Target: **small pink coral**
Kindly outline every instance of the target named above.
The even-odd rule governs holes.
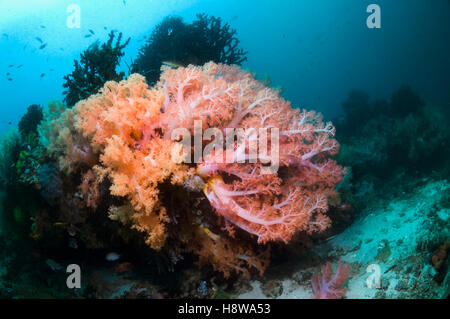
[[[335,274],[333,275],[331,263],[327,262],[326,264],[322,266],[322,274],[318,273],[315,273],[312,278],[312,286],[314,294],[313,297],[317,299],[340,299],[346,294],[347,290],[344,286],[348,278],[349,274],[349,267],[347,264],[340,262],[337,270]]]

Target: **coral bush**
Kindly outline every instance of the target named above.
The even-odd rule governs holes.
[[[372,178],[379,179],[380,186],[386,184],[386,180],[404,173],[413,174],[419,173],[424,174],[444,169],[448,170],[447,159],[449,155],[450,130],[448,124],[450,113],[447,107],[427,104],[410,88],[404,87],[393,93],[389,101],[382,101],[370,102],[367,95],[362,93],[358,94],[352,93],[344,104],[347,119],[354,119],[351,122],[347,121],[338,125],[339,139],[342,145],[338,160],[345,165],[352,167],[354,180],[359,182],[363,179]]]
[[[70,109],[66,109],[64,105],[58,101],[52,101],[44,111],[44,119],[38,128],[41,144],[45,146],[50,156],[57,160],[60,171],[72,173],[81,162],[91,166],[97,162],[98,158],[87,141],[79,134],[74,125],[75,117],[75,113]]]
[[[160,249],[163,245],[167,234],[164,226],[169,220],[165,209],[158,200],[158,185],[170,180],[171,183],[181,185],[188,176],[190,172],[188,168],[182,165],[178,165],[171,160],[172,149],[179,144],[165,139],[150,130],[152,125],[157,125],[152,129],[156,129],[160,120],[160,109],[163,99],[162,93],[148,88],[143,78],[138,75],[133,75],[126,81],[120,83],[108,82],[103,89],[101,93],[79,103],[73,110],[76,115],[75,126],[96,152],[100,153],[100,165],[95,166],[94,170],[99,180],[107,177],[112,181],[111,194],[115,196],[128,197],[134,209],[135,228],[148,234],[148,243],[154,248]]]
[[[208,180],[205,190],[205,194],[218,214],[224,218],[231,234],[236,227],[256,236],[259,243],[282,240],[287,243],[297,231],[305,231],[310,233],[322,231],[328,227],[330,222],[324,213],[328,210],[327,197],[334,193],[335,185],[341,181],[343,170],[329,156],[338,153],[338,143],[330,137],[335,133],[331,123],[323,123],[321,117],[314,112],[301,111],[290,107],[289,103],[280,98],[278,92],[267,88],[252,78],[250,74],[241,71],[237,68],[207,63],[200,74],[192,67],[181,70],[167,70],[160,83],[169,99],[165,100],[163,108],[166,114],[170,114],[170,121],[167,127],[169,133],[175,123],[180,123],[182,127],[193,130],[193,119],[199,119],[208,126],[213,126],[222,129],[231,128],[256,129],[268,129],[277,128],[280,133],[279,153],[280,169],[272,174],[264,174],[265,166],[261,163],[224,163],[224,155],[219,152],[209,155],[197,166],[197,172]],[[240,151],[237,143],[233,144],[234,151],[228,156],[237,157]],[[228,183],[223,180],[227,176],[233,176],[233,181]],[[249,146],[246,142],[244,154],[249,154]]]
[[[77,102],[88,97],[92,94],[96,93],[103,86],[106,81],[114,80],[117,81],[122,80],[125,75],[123,72],[117,73],[116,69],[120,61],[124,54],[123,50],[129,44],[130,38],[121,44],[122,36],[120,32],[114,45],[115,33],[112,31],[107,42],[100,45],[98,41],[93,43],[90,47],[81,54],[80,61],[74,60],[74,70],[71,74],[64,76],[65,82],[62,86],[68,90],[62,92],[65,96],[64,100],[67,105],[72,106]]]
[[[205,265],[212,264],[216,271],[221,271],[225,277],[229,277],[232,272],[239,273],[248,276],[250,269],[256,269],[262,276],[269,263],[270,249],[253,249],[247,244],[228,237],[218,235],[205,228],[199,227],[197,231],[193,245],[193,251],[199,255],[199,265]]]
[[[198,67],[192,65],[175,69],[165,67],[160,80],[155,87],[148,87],[144,77],[135,73],[122,82],[107,82],[99,93],[81,101],[72,109],[47,111],[44,121],[39,128],[48,152],[66,175],[78,179],[78,188],[86,206],[95,209],[106,206],[109,218],[121,224],[144,233],[148,245],[157,250],[168,244],[168,249],[190,251],[199,255],[199,264],[210,264],[227,277],[232,272],[248,273],[248,269],[255,269],[263,273],[268,264],[269,247],[260,246],[275,241],[288,243],[296,233],[303,232],[310,234],[324,231],[331,223],[326,214],[330,197],[336,198],[335,186],[341,181],[344,170],[331,157],[338,152],[339,145],[333,137],[334,129],[331,123],[324,123],[321,116],[315,112],[291,108],[289,103],[281,98],[278,91],[267,88],[250,74],[237,67],[211,63]],[[200,140],[200,148],[205,148],[204,157],[191,156],[192,148],[180,141],[183,134],[193,136],[206,134],[208,127],[216,133],[236,129],[252,132],[220,144],[207,152],[207,141]],[[193,214],[191,205],[174,207],[174,196],[183,201],[190,201],[189,192],[199,192],[201,185],[210,207],[203,205],[201,217]],[[265,131],[269,132],[265,138],[270,146],[258,159],[251,157],[251,142]],[[236,159],[243,156],[244,161],[223,162],[224,155]],[[109,186],[108,196],[102,193],[101,188],[106,182]]]
[[[446,242],[439,246],[439,248],[435,251],[433,256],[432,257],[432,264],[436,270],[439,270],[440,268],[443,264],[444,263],[447,256],[447,251],[450,250],[450,242],[448,241],[446,241]]]
[[[165,61],[174,62],[186,66],[190,64],[201,65],[210,61],[218,63],[234,64],[239,65],[247,59],[246,56],[247,52],[239,48],[239,41],[236,37],[236,30],[232,29],[228,23],[222,24],[221,18],[205,15],[207,14],[199,14],[192,24],[186,24],[180,17],[174,16],[167,17],[159,24],[155,28],[152,32],[145,45],[141,48],[137,57],[132,66],[132,71],[139,73],[145,76],[147,81],[152,84],[159,80],[161,72],[161,66]]]
[[[42,187],[41,194],[46,201],[50,204],[55,204],[56,200],[62,195],[63,191],[62,182],[59,176],[59,172],[53,163],[47,163],[42,165],[38,172],[39,178],[39,182]]]
[[[28,107],[27,112],[22,117],[20,121],[19,122],[19,131],[21,134],[22,140],[26,138],[28,134],[32,133],[36,133],[37,127],[39,125],[43,118],[43,114],[42,107],[39,105],[33,104]]]
[[[15,129],[11,129],[0,138],[0,189],[3,189],[7,185],[13,183],[16,177],[16,170],[14,169],[15,165],[20,153],[21,145],[21,138],[19,132]]]

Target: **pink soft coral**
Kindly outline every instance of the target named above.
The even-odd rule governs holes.
[[[348,278],[349,274],[349,265],[340,262],[337,270],[335,274],[333,275],[331,263],[327,262],[326,264],[322,266],[322,274],[318,273],[314,274],[312,278],[312,286],[314,294],[314,298],[319,299],[340,299],[346,294],[347,290],[344,286]]]
[[[246,132],[241,137],[243,143],[228,141],[232,145],[225,150],[216,148],[204,157],[197,167],[197,173],[208,181],[204,191],[217,213],[224,218],[227,226],[233,225],[249,233],[257,236],[259,244],[274,241],[289,242],[296,232],[303,231],[310,233],[324,231],[330,224],[330,220],[325,214],[328,209],[328,197],[334,195],[336,184],[341,181],[344,169],[329,157],[337,153],[339,145],[333,138],[335,129],[331,123],[324,123],[321,116],[314,112],[290,108],[290,103],[281,98],[278,91],[265,87],[262,83],[255,80],[251,74],[234,67],[209,63],[202,67],[191,66],[174,70],[167,69],[158,85],[164,92],[163,118],[165,135],[169,137],[177,127],[183,127],[195,133],[195,120],[202,122],[201,133],[212,126],[223,132],[232,129],[241,129]],[[251,146],[252,142],[259,139],[267,141],[268,146],[265,152],[259,152],[259,161],[252,157]],[[279,149],[273,146],[279,143]]]

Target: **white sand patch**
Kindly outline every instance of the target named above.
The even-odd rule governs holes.
[[[424,282],[426,277],[432,278],[436,273],[431,265],[419,266],[419,271],[414,274],[402,269],[405,259],[418,257],[418,247],[424,239],[428,238],[431,233],[437,234],[445,238],[449,237],[449,218],[450,212],[448,208],[435,209],[450,190],[450,185],[445,179],[443,181],[432,181],[416,189],[410,194],[403,194],[401,197],[376,207],[367,207],[361,214],[362,218],[356,221],[343,232],[325,243],[314,247],[311,253],[321,256],[326,260],[332,257],[338,257],[331,261],[336,269],[337,260],[348,262],[352,267],[351,276],[347,284],[348,288],[346,298],[357,299],[375,298],[383,289],[383,298],[397,298],[401,290],[404,296],[413,293],[412,283],[416,280]],[[310,281],[297,283],[290,278],[281,279],[283,287],[283,293],[277,298],[310,298],[312,294]],[[253,290],[237,297],[239,298],[267,298],[262,291],[260,282],[252,281]],[[299,273],[306,272],[319,272],[321,264],[311,269],[303,269],[299,261],[298,268]],[[381,279],[368,281],[368,277]],[[411,267],[418,266],[411,262]]]

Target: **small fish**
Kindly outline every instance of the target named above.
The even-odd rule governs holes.
[[[47,45],[48,44],[44,44],[42,45],[41,45],[39,49],[41,50],[45,48]]]
[[[174,68],[184,67],[183,65],[176,62],[168,61],[163,61],[162,64],[169,67]]]
[[[104,30],[107,30],[107,28],[108,27],[104,26]]]
[[[7,71],[6,76],[9,76],[10,74],[10,72],[8,72]]]
[[[172,34],[173,30],[174,29],[170,28],[168,30],[168,36],[170,36]]]
[[[42,73],[40,76],[42,79],[45,75],[45,73]]]
[[[43,40],[39,37],[34,38],[42,44],[43,42]]]
[[[205,227],[202,227],[204,232],[205,232],[206,236],[207,235],[214,240],[218,240],[219,239],[219,235],[216,234],[212,232],[209,228]]]
[[[126,4],[126,0],[123,0],[124,7],[125,5],[126,7],[127,2]]]
[[[64,227],[68,224],[64,222],[56,222],[52,224],[54,225],[52,226],[57,227]]]
[[[352,210],[352,207],[347,203],[345,203],[337,207],[339,210],[346,211]]]
[[[2,35],[7,38],[8,38],[8,34],[4,33]]]
[[[85,38],[89,38],[93,35],[92,34],[88,34],[83,37]]]
[[[58,270],[61,270],[63,267],[55,261],[51,259],[47,259],[46,262],[46,263],[50,268],[50,269],[54,271]]]
[[[8,125],[12,125],[12,122],[10,121],[9,120]]]
[[[14,67],[14,64],[12,64],[7,67],[11,68]]]
[[[88,31],[93,35],[95,34],[93,30],[89,29]]]
[[[43,29],[45,29],[47,27],[44,25],[39,26]]]
[[[326,238],[322,241],[326,242],[330,241],[337,237],[337,235],[333,235],[331,236]]]
[[[13,81],[13,79],[12,78],[8,78],[8,81]]]
[[[114,252],[112,252],[108,253],[105,257],[105,259],[108,261],[116,261],[120,259],[120,255],[119,254]]]
[[[52,68],[51,67],[50,72],[53,72],[55,70]]]
[[[24,65],[21,64],[17,66],[18,69],[22,67]]]

